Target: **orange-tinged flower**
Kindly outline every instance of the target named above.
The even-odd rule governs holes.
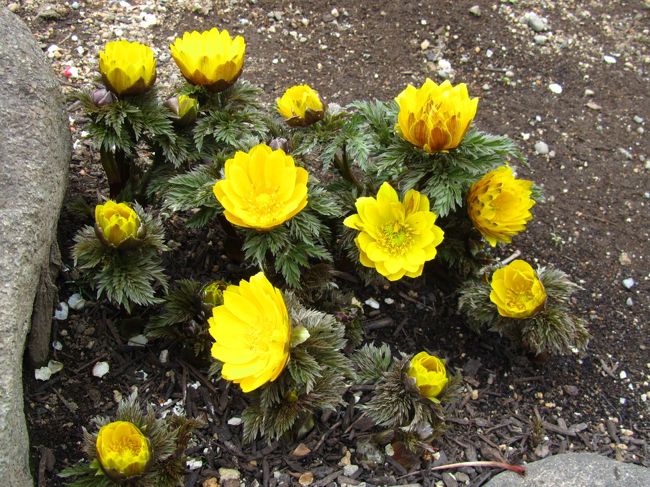
[[[177,38],[170,46],[172,56],[185,78],[192,84],[204,86],[210,90],[217,92],[222,91],[232,85],[242,73],[246,44],[243,36],[237,36],[233,39],[226,29],[219,31],[216,27],[210,30],[201,32],[185,32],[181,38]]]
[[[467,87],[463,82],[453,87],[448,80],[439,85],[427,78],[423,85],[419,89],[410,84],[396,98],[399,108],[397,127],[398,133],[407,141],[429,153],[456,148],[460,144],[476,113],[479,98],[469,98]]]
[[[436,247],[442,242],[444,234],[441,228],[435,225],[436,215],[430,211],[428,198],[415,190],[409,190],[404,197],[404,201],[400,202],[397,192],[387,183],[383,183],[378,192],[377,197],[359,197],[355,203],[358,213],[345,218],[344,225],[359,231],[355,243],[360,251],[360,261],[362,265],[375,269],[389,280],[394,281],[404,276],[417,277],[422,274],[424,263],[435,258],[437,252]]]
[[[467,198],[469,216],[473,222],[475,227],[494,248],[498,242],[511,243],[512,237],[525,229],[527,222],[532,219],[531,209],[536,203],[531,197],[533,181],[515,179],[511,167],[503,166],[488,173],[480,180],[471,186]]]
[[[307,203],[307,186],[308,174],[306,170],[296,166],[294,160],[281,149],[274,150],[263,143],[254,147],[248,152],[237,151],[235,156],[225,162],[225,178],[217,182],[213,189],[215,196],[223,207],[225,218],[235,225],[260,230],[269,230],[289,220],[303,209]]]
[[[492,277],[490,299],[497,307],[499,314],[504,317],[521,319],[530,317],[537,313],[545,304],[547,295],[543,285],[531,265],[522,260],[515,260],[506,266],[495,271]]]
[[[118,95],[135,95],[144,93],[152,87],[156,78],[156,62],[152,48],[137,42],[131,42],[124,40],[107,42],[103,51],[99,51],[99,66],[103,81],[107,88]]]
[[[224,378],[240,385],[243,392],[249,392],[277,379],[286,365],[289,358],[291,335],[291,326],[286,306],[280,291],[271,284],[261,271],[248,281],[242,280],[238,286],[230,285],[223,293],[223,305],[213,308],[213,315],[208,321],[210,335],[216,340],[211,350],[212,356],[223,363],[222,374]]]
[[[305,84],[291,87],[285,91],[281,98],[277,99],[277,106],[279,112],[289,125],[293,127],[310,125],[322,119],[324,115],[324,107],[317,91]]]
[[[137,213],[125,203],[117,203],[109,199],[106,203],[95,206],[95,229],[98,236],[105,244],[114,247],[119,247],[127,242],[137,239],[138,233],[140,229],[140,219]]]
[[[96,450],[98,459],[103,471],[111,478],[119,481],[140,475],[146,470],[151,458],[151,451],[149,441],[135,424],[127,421],[115,421],[101,427],[96,440]]]
[[[425,352],[420,352],[411,359],[408,372],[408,375],[414,379],[417,387],[423,397],[435,402],[439,402],[437,398],[444,390],[448,383],[448,379],[444,361]]]

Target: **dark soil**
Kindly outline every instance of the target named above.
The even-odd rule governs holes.
[[[565,451],[589,451],[649,466],[650,412],[650,362],[648,324],[650,320],[650,248],[648,237],[650,148],[645,130],[650,119],[649,75],[650,61],[650,7],[647,1],[603,1],[489,1],[381,2],[296,0],[287,2],[261,1],[194,2],[211,8],[194,12],[190,2],[166,2],[166,10],[153,10],[160,20],[143,39],[165,51],[171,35],[217,26],[246,36],[248,61],[243,76],[263,88],[270,103],[292,84],[308,82],[328,101],[344,104],[356,99],[393,99],[409,83],[420,84],[427,76],[437,80],[438,60],[447,59],[455,71],[454,82],[467,82],[471,94],[481,98],[475,124],[484,130],[513,137],[528,155],[529,165],[518,172],[543,186],[547,201],[534,207],[534,220],[504,253],[521,251],[523,258],[560,267],[584,288],[575,296],[575,306],[588,320],[592,338],[587,354],[553,358],[537,367],[496,335],[474,336],[455,315],[433,313],[450,305],[454,297],[433,292],[429,282],[400,282],[389,287],[357,289],[354,293],[361,302],[372,296],[382,305],[378,311],[366,307],[367,338],[388,341],[395,351],[414,352],[424,348],[447,357],[451,366],[463,369],[466,389],[447,432],[429,456],[400,463],[391,457],[377,467],[364,466],[356,450],[368,427],[352,409],[323,417],[303,442],[312,452],[301,458],[291,454],[298,442],[241,446],[239,426],[227,426],[227,420],[240,414],[244,400],[236,388],[206,380],[206,371],[183,360],[172,343],[153,343],[143,349],[128,347],[119,313],[101,303],[92,303],[63,322],[55,322],[55,337],[64,347],[52,353],[66,368],[47,382],[35,381],[32,369],[25,371],[26,412],[30,429],[34,471],[40,485],[61,486],[54,473],[80,459],[81,427],[97,414],[112,415],[118,398],[137,386],[140,397],[167,410],[177,407],[206,421],[189,456],[202,459],[203,467],[188,472],[185,485],[200,485],[221,467],[237,468],[245,480],[271,486],[295,483],[303,472],[313,472],[315,485],[420,483],[424,485],[480,485],[497,472],[467,468],[445,476],[426,470],[433,464],[480,459],[503,459],[517,464]],[[66,52],[85,45],[87,65],[104,41],[98,34],[113,22],[122,22],[118,8],[99,1],[80,1],[80,10],[70,9],[53,21],[35,17],[42,2],[19,2],[18,12],[45,47],[56,44]],[[178,276],[201,278],[248,275],[246,270],[237,270],[221,256],[219,230],[181,233],[182,219],[175,217],[168,222],[168,233],[179,244],[169,259]],[[81,196],[93,203],[106,190],[96,154],[81,140],[71,162],[69,200]],[[65,262],[71,267],[71,237],[84,222],[65,208],[59,234]],[[536,34],[521,18],[532,10],[549,20],[550,32]],[[97,360],[109,361],[111,369],[101,381],[90,373]],[[352,451],[350,463],[363,465],[349,480],[342,475],[347,450]],[[61,300],[77,290],[68,271],[61,283]],[[84,81],[60,77],[66,87],[84,87]],[[541,140],[549,146],[549,154],[537,154],[533,146]],[[159,351],[170,349],[170,362],[160,365]],[[52,60],[55,71],[62,73],[66,57]],[[561,95],[549,91],[550,82],[563,86]],[[635,286],[626,290],[621,281],[633,277]],[[480,17],[468,12],[471,5],[480,5]],[[76,141],[83,125],[72,125]],[[47,465],[48,452],[54,455],[54,466]],[[613,56],[617,63],[607,63],[603,56]],[[138,7],[156,2],[132,1]],[[170,61],[159,63],[171,73]]]

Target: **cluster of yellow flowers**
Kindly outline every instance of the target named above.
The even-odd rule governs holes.
[[[236,286],[217,285],[204,291],[205,304],[214,306],[209,333],[215,338],[212,355],[224,363],[223,377],[240,384],[245,393],[277,378],[288,362],[291,326],[282,294],[260,273]],[[359,197],[355,204],[357,212],[345,218],[344,225],[359,232],[355,239],[361,264],[374,269],[389,280],[420,276],[426,262],[435,258],[445,233],[436,223],[437,215],[431,211],[428,197],[413,189],[407,191],[402,200],[390,183],[384,182],[375,196]],[[247,152],[239,151],[225,162],[224,177],[213,185],[214,195],[224,209],[225,218],[234,225],[267,232],[290,220],[307,206],[309,173],[282,150],[260,143]],[[428,78],[419,89],[409,84],[395,99],[399,108],[395,128],[397,135],[428,154],[455,149],[460,145],[477,112],[478,98],[471,98],[464,82],[453,86],[448,80],[438,85]],[[468,214],[475,227],[491,245],[506,242],[523,230],[532,217],[532,181],[516,180],[510,167],[503,166],[487,174],[469,188],[467,199]],[[170,45],[171,54],[186,81],[214,92],[222,91],[235,83],[243,69],[246,44],[242,36],[231,37],[228,31],[214,28],[203,32],[186,32]],[[152,49],[138,42],[114,41],[107,44],[99,54],[101,75],[107,88],[118,96],[142,94],[152,87],[156,77],[156,62]],[[501,315],[515,318],[530,317],[544,305],[546,294],[534,271],[522,260],[494,273],[491,298]],[[137,213],[126,204],[110,201],[95,208],[97,234],[107,245],[117,248],[137,237],[140,223]],[[307,84],[290,87],[276,102],[278,112],[291,127],[305,127],[324,118],[326,108],[318,93]],[[412,359],[408,375],[413,377],[423,396],[433,400],[443,391],[448,381],[443,361],[422,352]],[[185,94],[167,102],[179,121],[195,120],[198,109],[197,100]]]

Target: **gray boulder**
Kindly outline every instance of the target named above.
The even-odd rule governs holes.
[[[7,9],[0,7],[0,135],[0,273],[2,280],[0,287],[0,474],[2,485],[24,487],[32,484],[28,460],[29,447],[23,407],[22,363],[26,340],[30,327],[35,301],[48,303],[48,297],[36,299],[38,288],[47,288],[48,278],[41,276],[42,270],[50,268],[50,259],[59,214],[65,190],[71,146],[67,118],[59,85],[48,62],[24,23]],[[52,310],[45,321],[46,329],[34,333],[50,332]]]
[[[527,470],[525,478],[513,472],[504,472],[497,475],[488,482],[484,487],[621,487],[645,487],[650,486],[650,469],[638,465],[620,462],[597,454],[589,453],[566,453],[549,457],[526,465]]]

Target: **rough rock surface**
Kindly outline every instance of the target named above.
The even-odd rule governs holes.
[[[568,453],[553,456],[528,464],[526,476],[522,477],[512,472],[504,472],[494,477],[487,483],[486,487],[611,487],[617,486],[636,487],[644,487],[650,485],[650,470],[637,464],[624,463],[592,453]]]
[[[22,368],[24,347],[32,316],[34,302],[39,284],[41,269],[48,267],[53,239],[65,189],[70,151],[70,136],[59,85],[46,59],[24,23],[3,7],[0,12],[0,91],[0,273],[2,280],[0,287],[0,473],[3,485],[24,487],[32,483],[28,463],[28,439],[23,410]]]

